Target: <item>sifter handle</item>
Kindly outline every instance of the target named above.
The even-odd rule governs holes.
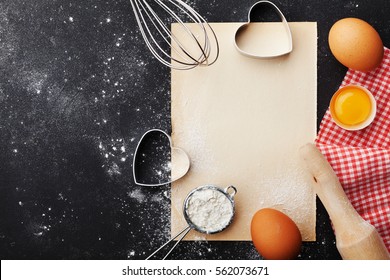
[[[192,228],[189,226],[180,231],[176,236],[175,236],[169,240],[160,247],[145,259],[146,260],[148,260],[165,247],[172,241],[179,236],[182,235],[175,243],[174,245],[168,252],[164,257],[163,260],[165,260],[175,248],[178,244],[189,232]]]

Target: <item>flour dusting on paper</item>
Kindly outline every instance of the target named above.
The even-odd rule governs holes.
[[[238,189],[235,197],[236,213],[233,223],[223,232],[206,236],[191,230],[187,240],[198,240],[202,238],[209,240],[250,240],[250,222],[254,213],[261,208],[270,207],[283,211],[297,223],[304,240],[315,240],[315,194],[310,186],[309,178],[299,159],[298,150],[303,144],[314,141],[316,134],[316,102],[317,34],[316,23],[305,22],[303,23],[290,23],[293,39],[293,52],[286,56],[265,60],[251,58],[241,55],[235,48],[233,41],[235,32],[242,23],[213,23],[212,26],[218,37],[220,45],[220,56],[217,62],[209,67],[201,67],[188,71],[180,71],[172,70],[172,137],[173,145],[184,149],[191,159],[191,169],[185,177],[172,184],[171,199],[171,231],[173,235],[186,226],[182,213],[182,205],[185,198],[191,190],[201,185],[214,184],[224,188],[232,184]],[[258,23],[264,25],[272,30],[277,23]],[[254,36],[259,36],[253,27]]]

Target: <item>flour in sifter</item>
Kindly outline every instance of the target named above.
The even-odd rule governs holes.
[[[233,215],[233,209],[231,201],[227,197],[226,195],[221,192],[214,189],[200,189],[192,194],[188,201],[186,213],[193,224],[203,231],[212,233],[217,232],[225,228],[229,223]]]

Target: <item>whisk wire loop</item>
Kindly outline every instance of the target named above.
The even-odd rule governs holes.
[[[190,6],[181,0],[130,0],[134,15],[142,37],[145,42],[148,49],[157,60],[163,64],[174,69],[184,70],[191,69],[200,65],[212,65],[217,59],[219,55],[219,44],[215,32],[207,21],[196,11]],[[177,23],[181,29],[180,38],[172,33],[167,24]]]
[[[146,10],[148,8],[141,2],[143,1],[135,0],[131,0],[130,2],[132,6],[134,11],[138,11],[139,12],[134,12],[136,19],[138,25],[142,36],[148,48],[151,52],[153,55],[155,57],[162,63],[167,66],[170,66],[170,64],[160,56],[158,52],[153,46],[149,39],[149,37],[150,37],[153,42],[155,46],[157,46],[162,53],[169,57],[169,56],[164,50],[157,42],[151,32],[146,23],[148,21],[146,21],[142,12]],[[151,15],[148,13],[145,14],[151,19]],[[156,28],[160,34],[161,34],[160,30],[156,26]],[[148,38],[147,34],[150,34]],[[153,20],[150,21],[153,23]],[[162,26],[161,24],[160,27]]]
[[[157,14],[151,9],[150,12],[160,25],[158,27],[151,17],[149,17],[152,23],[163,39],[171,48],[171,50],[175,52],[182,59],[186,61],[189,57],[192,61],[188,62],[184,62],[168,55],[157,43],[155,39],[151,33],[149,33],[152,39],[165,56],[178,63],[190,66],[191,65],[199,60],[191,56],[186,50],[181,42],[172,33],[166,26]],[[179,17],[167,6],[161,1],[157,0],[161,5],[164,10],[178,22],[182,24],[185,28],[187,35],[193,35],[189,29],[185,25]],[[174,41],[176,45],[180,48],[180,51],[173,45],[171,43],[161,31],[160,33],[160,28],[162,28],[166,35]],[[182,56],[184,52],[187,57]],[[188,15],[189,15],[186,11],[182,10]],[[200,49],[202,47],[198,44]],[[197,39],[194,37],[195,41]],[[151,7],[148,5],[149,8]]]

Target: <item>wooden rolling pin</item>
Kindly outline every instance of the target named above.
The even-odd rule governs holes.
[[[308,169],[313,177],[313,186],[317,194],[327,211],[333,224],[336,237],[336,246],[343,259],[361,259],[365,260],[378,259],[386,260],[390,259],[390,255],[385,246],[375,227],[366,221],[356,212],[346,195],[334,171],[326,159],[314,144],[307,144],[300,149],[300,154],[306,163]]]

